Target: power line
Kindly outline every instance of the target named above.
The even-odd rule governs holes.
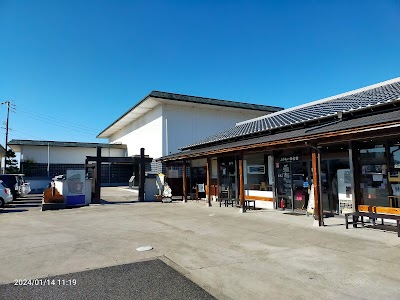
[[[41,118],[42,121],[45,121],[42,119],[46,119],[51,122],[56,122],[57,124],[61,124],[60,123],[64,125],[76,127],[77,129],[84,130],[90,132],[97,133],[101,130],[90,127],[81,125],[76,123],[63,120],[50,116],[40,113],[39,113],[17,106],[15,111],[13,112],[21,112],[27,114],[30,116],[34,115],[33,116]]]
[[[61,127],[72,131],[76,131],[84,134],[93,136],[96,133],[81,129],[77,128],[73,128],[70,126],[58,123],[56,121],[44,120],[44,119],[39,117],[33,116],[30,114],[23,112],[18,112],[33,119],[46,123],[59,127]]]
[[[43,140],[43,138],[29,134],[26,133],[15,129],[9,128],[10,131],[14,132],[14,131],[19,133],[20,134],[21,134],[32,137],[42,140]]]

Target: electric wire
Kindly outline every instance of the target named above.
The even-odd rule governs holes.
[[[60,127],[73,131],[79,132],[82,134],[93,136],[96,133],[76,128],[74,128],[70,126],[61,124],[55,121],[45,120],[42,118],[31,115],[31,114],[20,111],[19,113],[36,120],[53,125],[59,127]]]
[[[101,130],[86,126],[71,122],[65,121],[66,120],[61,120],[58,118],[35,112],[18,106],[16,106],[15,113],[21,113],[28,116],[44,122],[48,122],[55,125],[59,125],[61,124],[65,126],[73,127],[78,130],[93,133],[91,134],[96,134],[101,131]]]

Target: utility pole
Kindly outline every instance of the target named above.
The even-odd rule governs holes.
[[[9,122],[9,118],[10,106],[11,102],[10,101],[6,101],[1,103],[2,105],[5,104],[7,105],[7,111],[6,128],[6,138],[5,147],[6,153],[7,155],[8,145],[8,140]],[[3,174],[5,174],[6,166],[6,159],[5,157],[3,172]]]

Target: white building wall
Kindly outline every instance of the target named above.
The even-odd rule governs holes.
[[[85,162],[86,156],[97,156],[97,148],[70,147],[54,147],[50,146],[49,162],[56,164],[84,164]],[[23,160],[33,159],[37,163],[48,163],[48,146],[34,146],[24,145],[22,149]],[[102,156],[108,157],[109,156],[125,156],[126,149],[120,149],[102,148]]]
[[[163,140],[163,129],[162,106],[160,105],[142,116],[111,136],[109,139],[109,143],[119,143],[126,144],[128,148],[128,156],[136,155],[140,155],[140,148],[145,148],[145,154],[153,158],[157,158],[162,156]]]
[[[167,129],[164,125],[164,137],[168,135],[168,143],[164,144],[162,156],[179,152],[178,148],[182,147],[234,126],[238,122],[261,116],[267,114],[267,112],[253,111],[246,111],[241,109],[213,106],[206,106],[204,108],[185,106],[169,105],[163,104],[163,123],[168,125]]]

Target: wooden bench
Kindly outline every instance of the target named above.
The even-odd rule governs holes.
[[[246,209],[251,209],[251,207],[254,211],[256,209],[255,202],[255,200],[245,200],[245,205]]]
[[[397,227],[398,237],[400,237],[400,215],[395,215],[379,213],[365,212],[353,212],[351,213],[346,213],[345,215],[345,219],[346,229],[348,229],[348,217],[352,215],[353,221],[352,223],[354,228],[357,228],[358,218],[361,217],[361,223],[364,227],[364,217],[368,217],[368,218],[372,219],[373,225],[375,225],[376,221],[376,219],[380,218],[382,222],[382,225],[384,225],[384,219],[389,219],[396,220],[397,224]]]
[[[233,198],[219,198],[220,207],[222,206],[222,202],[224,202],[225,207],[228,207],[230,204],[233,208],[235,204],[236,205],[237,200]]]
[[[227,206],[231,205],[233,207],[238,207],[239,205],[238,199],[232,198],[233,199],[229,199],[227,203]]]
[[[222,202],[224,202],[224,206],[226,207],[230,206],[234,207],[234,206],[238,207],[240,206],[239,201],[238,199],[232,198],[220,198],[218,199],[220,207],[222,206]],[[247,209],[251,209],[255,210],[256,208],[255,204],[255,200],[245,200],[245,208]]]

